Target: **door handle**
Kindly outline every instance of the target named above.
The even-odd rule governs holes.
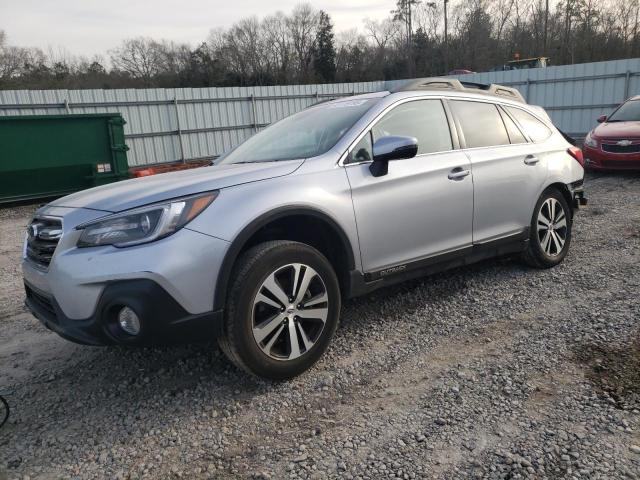
[[[524,160],[524,163],[527,165],[534,165],[538,163],[539,162],[539,158],[534,155],[527,155]]]
[[[467,168],[467,170],[460,168],[462,167],[458,167],[451,170],[451,171],[448,175],[448,179],[456,181],[458,180],[462,180],[463,178],[467,176],[471,173]]]

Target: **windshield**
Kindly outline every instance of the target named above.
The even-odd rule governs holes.
[[[270,126],[253,136],[223,157],[216,164],[222,164],[264,162],[307,158],[320,155],[331,149],[367,110],[378,101],[377,97],[369,99],[355,99],[329,103],[310,108],[286,118]]]
[[[632,100],[623,104],[616,110],[615,110],[607,120],[607,122],[640,121],[640,101],[636,100]]]

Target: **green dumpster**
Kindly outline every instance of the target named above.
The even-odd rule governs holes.
[[[0,204],[31,199],[59,196],[95,186],[128,178],[129,174],[123,126],[126,123],[120,114],[87,114],[89,115],[0,116]]]

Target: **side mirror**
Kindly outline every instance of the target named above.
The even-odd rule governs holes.
[[[378,139],[373,146],[373,161],[370,166],[370,170],[373,176],[378,177],[388,174],[388,161],[393,160],[407,159],[415,157],[418,151],[418,144],[417,139],[413,137],[395,136],[388,136]]]
[[[608,118],[607,115],[602,115],[598,117],[597,120],[598,123],[602,123],[606,122],[607,118]]]

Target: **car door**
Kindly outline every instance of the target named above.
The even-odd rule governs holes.
[[[529,227],[534,206],[547,174],[546,166],[540,160],[540,153],[528,140],[510,116],[496,104],[489,102],[452,99],[448,101],[460,134],[460,139],[471,162],[474,184],[473,243],[478,244],[511,236],[523,235]]]
[[[410,268],[408,264],[443,253],[471,246],[472,236],[473,185],[469,160],[463,152],[454,148],[458,141],[441,99],[419,99],[404,102],[391,108],[368,130],[351,150],[345,166],[351,188],[364,272],[388,272]],[[409,136],[418,139],[418,153],[414,158],[390,161],[387,174],[377,177],[373,176],[370,170],[373,143],[380,138],[391,135]]]

